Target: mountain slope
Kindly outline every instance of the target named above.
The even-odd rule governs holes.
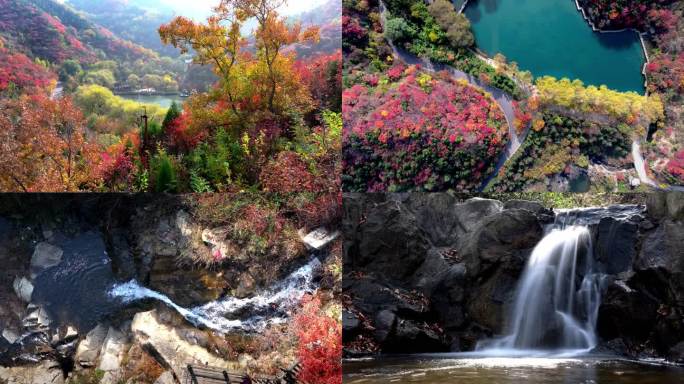
[[[75,59],[85,64],[101,59],[131,60],[156,57],[154,52],[135,44],[117,37],[109,30],[89,21],[69,7],[52,0],[0,0],[0,35],[4,41],[5,48],[14,53],[20,52],[34,59],[40,59],[56,65],[67,59]]]
[[[138,3],[125,0],[106,0],[102,1],[82,0],[68,0],[68,4],[83,12],[85,17],[109,29],[119,37],[128,40],[164,55],[173,57],[178,56],[179,51],[172,47],[164,45],[159,38],[158,30],[159,26],[170,21],[173,17],[173,11],[168,8],[154,8],[149,5],[145,7],[139,6]]]

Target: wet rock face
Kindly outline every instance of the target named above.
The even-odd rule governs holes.
[[[680,221],[664,220],[658,228],[646,234],[644,238],[643,243],[639,257],[635,264],[636,270],[661,269],[671,274],[679,274],[684,273],[684,249],[681,244],[684,244],[684,224]]]
[[[388,197],[386,201],[361,201],[354,195],[348,219],[342,226],[352,233],[345,233],[345,271],[360,271],[359,276],[352,273],[344,278],[344,291],[351,296],[353,306],[372,322],[372,336],[384,351],[403,352],[413,347],[425,351],[449,351],[474,321],[493,331],[501,331],[505,306],[511,301],[517,279],[522,270],[525,258],[543,235],[540,218],[549,212],[533,202],[512,202],[507,210],[499,200],[473,199],[462,202],[447,194],[412,194],[406,197],[399,195]],[[357,327],[351,327],[350,332],[360,332]]]
[[[174,214],[164,213],[153,215],[146,211],[135,220],[133,231],[134,235],[132,248],[142,262],[138,272],[138,281],[149,281],[149,287],[168,296],[179,305],[189,307],[215,300],[227,289],[228,283],[218,271],[209,271],[202,268],[195,268],[191,263],[192,258],[188,255],[201,255],[210,253],[213,246],[202,241],[202,228],[193,222],[189,214],[181,209]]]
[[[385,352],[410,351],[410,344],[423,351],[471,350],[480,339],[502,334],[520,277],[531,252],[544,235],[544,226],[557,219],[553,212],[536,202],[517,200],[502,203],[490,200],[475,199],[462,202],[447,194],[412,194],[362,197],[357,195],[345,196],[344,246],[345,274],[342,291],[349,297],[345,317],[344,340],[352,349],[366,339],[371,339]],[[647,212],[635,206],[623,206],[567,212],[557,220],[579,221],[591,228],[594,248],[593,253],[601,271],[606,274],[604,293],[599,311],[598,332],[603,349],[626,354],[647,354],[679,359],[684,332],[684,222],[681,202],[668,194],[650,198]],[[545,337],[551,344],[558,336],[551,323]]]
[[[475,229],[482,218],[501,212],[503,206],[501,202],[493,200],[476,198],[461,203],[454,197],[448,194],[412,194],[404,204],[414,213],[418,224],[425,232],[434,246],[439,247],[452,246],[455,240],[464,234]]]
[[[387,202],[369,212],[365,222],[359,228],[360,234],[358,252],[352,259],[354,266],[369,273],[377,273],[383,275],[386,279],[401,281],[410,276],[424,261],[430,246],[428,239],[418,226],[417,220],[404,205],[394,202]]]
[[[608,274],[616,274],[630,270],[636,255],[636,251],[639,225],[631,221],[619,220],[610,217],[601,219],[597,227],[595,239],[595,254],[596,258],[603,266],[603,271]]]

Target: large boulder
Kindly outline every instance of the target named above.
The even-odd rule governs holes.
[[[46,360],[37,365],[33,366],[10,367],[8,368],[0,366],[0,382],[8,384],[64,384],[65,381],[63,372],[59,363],[55,361]]]
[[[506,315],[510,313],[509,309],[515,298],[515,293],[518,281],[523,268],[523,257],[515,256],[506,257],[507,262],[496,268],[492,274],[475,285],[470,287],[467,297],[467,310],[470,320],[484,327],[495,334],[501,334],[504,330]]]
[[[181,378],[183,369],[189,364],[200,365],[206,365],[218,367],[224,367],[229,370],[239,370],[237,363],[227,361],[213,354],[200,345],[203,341],[198,337],[182,337],[197,331],[188,329],[183,324],[175,322],[170,318],[174,315],[167,312],[163,313],[154,310],[136,314],[131,325],[131,330],[136,341],[146,351],[157,360],[162,367],[173,372],[176,378]]]
[[[410,353],[433,352],[448,352],[449,346],[438,332],[423,322],[419,321],[403,319],[397,319],[393,335],[385,340],[384,351],[392,353]]]
[[[405,283],[409,283],[411,287],[417,288],[425,294],[430,295],[434,291],[436,286],[440,281],[444,275],[448,272],[450,267],[448,263],[444,258],[443,253],[449,250],[435,248],[431,248],[428,252],[424,261],[421,265],[415,272],[411,278],[406,280]]]
[[[608,274],[616,274],[630,270],[636,255],[637,250],[638,232],[639,226],[632,222],[608,217],[600,220],[596,230],[595,245],[595,256],[597,260],[602,266],[603,271]]]
[[[437,312],[445,328],[449,329],[453,328],[457,328],[464,324],[465,318],[463,307],[463,303],[465,300],[465,295],[466,273],[464,264],[458,264],[448,268],[446,273],[442,277],[433,291],[431,297],[432,306]]]
[[[640,290],[635,289],[630,286],[628,281],[620,280],[615,280],[608,287],[603,297],[599,310],[597,329],[599,335],[602,339],[609,340],[621,338],[630,345],[639,345],[648,338],[655,323],[659,304],[656,298]]]
[[[411,194],[405,204],[415,215],[419,227],[423,229],[434,246],[441,247],[453,246],[462,235],[475,229],[480,221],[486,217],[502,211],[502,203],[494,200],[474,198],[460,204],[456,197],[445,193],[437,194]]]
[[[343,281],[345,293],[350,296],[355,307],[363,313],[372,318],[380,311],[385,310],[400,313],[404,316],[415,318],[420,318],[424,317],[429,313],[430,309],[426,304],[424,296],[417,292],[404,289],[388,285],[375,281],[370,278],[350,278]]]
[[[395,313],[389,310],[382,310],[375,315],[374,322],[374,334],[376,341],[380,343],[384,343],[387,339],[394,331],[397,317],[396,317]]]
[[[684,220],[684,192],[656,192],[648,195],[647,200],[647,211],[650,216],[659,219],[667,218],[677,220]]]
[[[645,236],[641,250],[635,265],[635,269],[639,270],[658,269],[664,270],[671,274],[680,273],[684,272],[684,249],[681,244],[684,244],[684,224],[681,222],[677,222],[669,220],[664,220],[659,227]]]
[[[536,215],[528,210],[511,209],[487,217],[476,230],[471,233],[465,240],[461,249],[470,276],[477,276],[485,270],[498,264],[503,260],[512,260],[519,255],[521,251],[533,248],[543,237],[543,229]]]
[[[360,327],[361,323],[357,315],[349,311],[344,310],[342,314],[343,336],[345,340],[353,340],[360,331]]]
[[[109,327],[107,334],[103,342],[102,348],[100,352],[100,362],[98,366],[99,370],[105,373],[101,384],[108,384],[117,382],[121,377],[122,360],[123,360],[128,342],[126,335],[119,330],[112,327]]]
[[[105,338],[107,337],[109,328],[99,323],[95,328],[90,331],[86,336],[78,345],[74,360],[80,367],[87,368],[96,367]]]
[[[390,201],[380,205],[370,211],[365,222],[359,226],[359,247],[354,250],[356,254],[351,256],[352,268],[369,273],[374,273],[390,281],[403,281],[411,276],[421,265],[425,260],[431,245],[425,234],[419,227],[413,214],[404,206],[398,202]]]
[[[534,201],[525,200],[521,200],[513,199],[505,202],[503,206],[504,210],[517,209],[522,209],[527,210],[536,214],[536,215],[553,216],[553,211],[545,207],[541,203]]]
[[[31,277],[34,278],[45,270],[59,264],[62,260],[63,250],[53,245],[46,242],[41,242],[36,245],[31,260]]]
[[[13,283],[13,288],[18,297],[24,302],[27,303],[31,302],[31,300],[34,288],[33,284],[29,280],[24,277],[16,277]]]
[[[139,281],[147,281],[149,287],[168,296],[179,305],[186,307],[194,306],[218,299],[228,289],[228,283],[222,271],[196,268],[187,263],[196,255],[200,261],[206,259],[213,248],[202,241],[202,228],[197,224],[192,222],[190,215],[181,210],[174,217],[164,216],[157,218],[153,222],[141,220],[135,224],[141,227],[134,229],[137,252],[143,261],[143,265],[140,271]]]
[[[14,344],[16,341],[20,339],[20,336],[16,330],[13,330],[9,328],[4,328],[0,336],[2,336],[2,338],[6,340],[6,342],[10,344]]]

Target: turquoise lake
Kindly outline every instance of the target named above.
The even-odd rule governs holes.
[[[644,92],[644,80],[642,71],[645,59],[638,34],[634,30],[615,33],[595,33],[577,9],[573,0],[471,0],[465,10],[465,15],[471,20],[478,47],[492,57],[497,53],[503,54],[508,60],[517,62],[521,70],[528,70],[536,77],[548,75],[560,78],[580,79],[587,85],[605,85],[613,90]]]

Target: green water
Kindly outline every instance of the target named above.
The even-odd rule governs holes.
[[[573,0],[471,0],[465,11],[466,16],[471,20],[478,47],[491,56],[501,52],[510,61],[516,61],[521,69],[531,71],[535,77],[549,75],[559,78],[565,77],[582,80],[585,84],[605,85],[614,90],[644,92],[644,80],[642,72],[645,59],[638,34],[634,30],[615,33],[595,33],[578,11]]]
[[[156,104],[161,106],[165,108],[169,108],[174,100],[178,105],[182,105],[185,99],[179,96],[175,95],[119,95],[123,98],[136,101],[140,103],[149,104]]]

